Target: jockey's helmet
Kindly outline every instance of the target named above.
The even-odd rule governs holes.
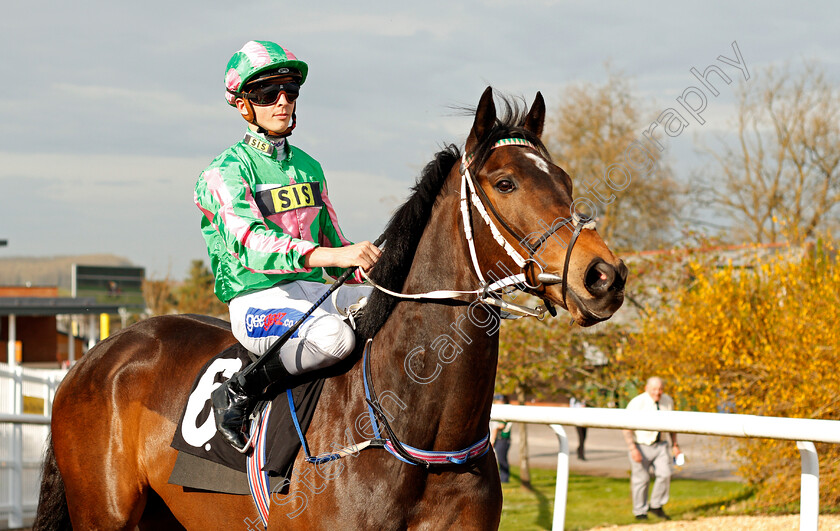
[[[249,41],[231,57],[227,65],[225,75],[226,99],[230,105],[235,106],[235,101],[242,93],[244,88],[248,83],[271,77],[286,75],[300,78],[301,85],[305,82],[308,72],[308,65],[299,59],[290,51],[271,41]]]

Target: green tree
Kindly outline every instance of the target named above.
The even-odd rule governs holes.
[[[146,306],[152,315],[164,315],[176,312],[178,302],[174,290],[173,282],[168,278],[163,279],[147,279],[143,281],[142,290]]]
[[[500,331],[499,359],[496,380],[496,392],[512,396],[519,404],[525,404],[532,399],[556,399],[562,396],[585,399],[590,406],[608,407],[615,405],[616,397],[625,384],[623,372],[614,369],[612,360],[615,350],[620,347],[626,334],[624,326],[605,323],[585,330],[578,327],[569,326],[565,314],[553,319],[548,318],[542,321],[530,318],[503,321]],[[521,436],[520,455],[521,478],[525,486],[530,479],[526,424],[518,425]],[[536,299],[530,299],[527,303],[536,304]]]
[[[214,293],[214,286],[215,280],[212,273],[202,260],[193,260],[190,267],[189,276],[177,290],[177,309],[179,313],[192,313],[219,316],[227,316],[228,312],[226,305],[219,300]]]
[[[550,320],[540,321],[533,318],[522,318],[513,321],[507,320],[503,321],[500,332],[499,360],[496,379],[496,388],[497,392],[514,396],[520,404],[525,404],[529,398],[546,396],[553,393],[557,387],[557,377],[564,375],[570,351],[569,346],[569,327]],[[526,424],[520,424],[520,475],[523,486],[530,487],[530,476]]]
[[[513,395],[522,403],[531,398],[542,398],[557,391],[558,387],[557,376],[563,374],[569,365],[571,329],[555,320],[546,319],[542,321],[532,318],[503,321],[500,332],[499,364],[497,373],[496,386],[498,392]]]

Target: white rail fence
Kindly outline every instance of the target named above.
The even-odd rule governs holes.
[[[632,429],[749,438],[766,438],[795,441],[800,452],[802,469],[801,478],[800,525],[801,530],[816,530],[818,525],[819,503],[819,463],[813,442],[840,443],[840,421],[835,421],[676,411],[634,412],[621,409],[579,408],[493,405],[491,417],[498,420],[549,425],[558,436],[559,446],[553,529],[562,530],[564,525],[569,471],[569,445],[562,425],[615,429]],[[22,527],[33,520],[37,506],[40,470],[55,390],[67,371],[28,369],[0,363],[0,529]],[[26,409],[37,413],[24,413],[26,401]]]
[[[55,391],[66,371],[30,369],[0,363],[0,529],[19,528],[29,524],[34,517],[38,499],[40,471],[46,439],[49,432],[50,415]],[[36,413],[24,413],[25,409]]]
[[[501,405],[493,405],[491,418],[495,420],[542,424],[548,424],[557,435],[560,446],[557,465],[557,478],[554,507],[553,529],[561,531],[564,527],[569,471],[569,443],[562,425],[615,429],[629,429],[749,438],[766,438],[795,441],[801,457],[801,480],[800,529],[817,531],[818,527],[819,503],[819,465],[814,442],[840,443],[840,421],[768,417],[749,415],[672,411],[638,412],[621,409],[547,407]]]

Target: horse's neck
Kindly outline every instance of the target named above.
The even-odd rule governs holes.
[[[379,393],[390,391],[394,400],[392,407],[382,404],[398,418],[393,422],[397,434],[408,444],[429,449],[456,450],[470,445],[487,433],[498,354],[498,315],[486,306],[476,304],[475,296],[463,296],[464,302],[403,301],[398,305],[374,341],[373,370],[376,388]],[[458,228],[460,221],[456,202],[450,198],[439,201],[415,253],[415,259],[403,289],[407,294],[442,289],[476,289],[479,282],[470,268],[468,251]]]

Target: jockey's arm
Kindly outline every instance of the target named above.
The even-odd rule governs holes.
[[[345,268],[355,266],[359,266],[367,272],[374,265],[381,255],[381,251],[369,241],[364,241],[358,243],[342,247],[335,248],[325,247],[318,247],[314,249],[306,255],[304,264],[306,268],[323,267],[340,267]]]

